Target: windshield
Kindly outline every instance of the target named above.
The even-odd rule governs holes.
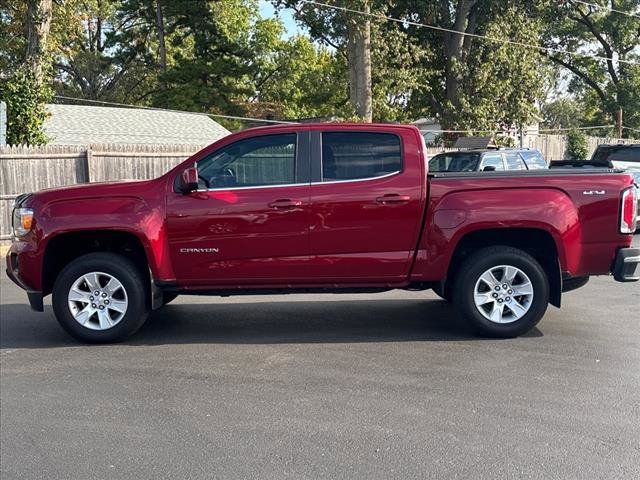
[[[476,171],[477,169],[480,156],[478,153],[465,153],[453,152],[434,156],[429,162],[429,172],[467,172]]]

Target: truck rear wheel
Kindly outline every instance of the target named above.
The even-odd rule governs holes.
[[[78,340],[89,343],[103,343],[120,341],[137,331],[144,323],[147,318],[149,310],[146,299],[147,293],[143,277],[136,266],[129,260],[121,255],[100,252],[84,255],[74,260],[65,267],[58,276],[53,287],[52,303],[57,320],[66,331]]]
[[[464,261],[463,265],[457,273],[453,293],[456,306],[462,314],[481,335],[502,338],[514,337],[528,332],[540,321],[547,309],[549,298],[549,283],[544,270],[534,258],[524,251],[506,246],[495,246],[477,251]]]

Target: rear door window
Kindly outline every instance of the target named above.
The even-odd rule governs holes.
[[[398,172],[402,170],[402,155],[400,138],[394,134],[365,132],[323,132],[322,137],[322,182],[356,180],[374,178]]]

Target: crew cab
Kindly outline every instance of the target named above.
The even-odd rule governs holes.
[[[464,150],[440,153],[432,157],[429,161],[429,172],[462,172],[485,171],[508,171],[547,169],[548,165],[541,152],[534,149],[499,149]]]
[[[429,173],[421,133],[413,126],[369,124],[292,124],[244,130],[223,138],[154,180],[75,185],[19,196],[13,212],[14,240],[6,258],[8,275],[26,291],[33,309],[43,312],[43,297],[51,293],[54,313],[64,330],[84,342],[117,342],[138,330],[151,311],[181,294],[227,295],[306,292],[379,292],[392,289],[433,290],[454,305],[481,335],[510,338],[527,332],[542,319],[549,303],[560,307],[562,292],[583,285],[591,275],[613,275],[616,281],[637,281],[640,249],[630,248],[636,220],[637,193],[631,175],[622,172],[537,170],[454,173]]]

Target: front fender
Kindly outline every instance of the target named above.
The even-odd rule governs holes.
[[[158,279],[175,279],[170,261],[165,222],[165,213],[161,205],[151,206],[141,198],[132,196],[114,196],[55,201],[46,205],[39,213],[38,224],[41,240],[40,249],[44,252],[49,241],[60,234],[93,231],[116,231],[129,233],[137,237],[144,249],[153,278]]]

